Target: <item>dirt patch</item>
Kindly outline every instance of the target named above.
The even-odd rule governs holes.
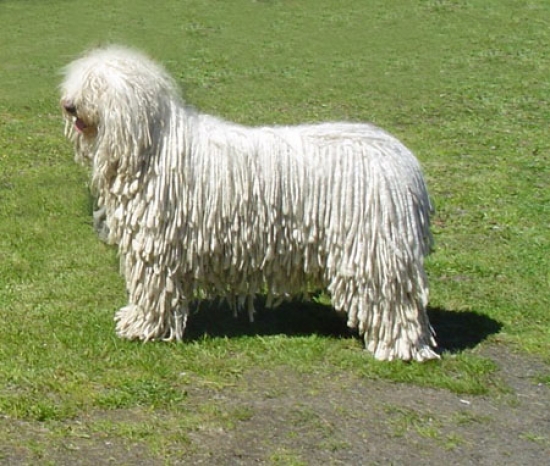
[[[191,433],[192,442],[202,447],[189,458],[192,464],[255,464],[267,462],[298,464],[445,464],[506,465],[546,464],[550,455],[550,389],[535,381],[534,376],[548,372],[548,367],[537,361],[492,346],[483,352],[500,366],[499,373],[511,391],[498,397],[461,396],[445,391],[379,381],[361,380],[342,375],[338,378],[325,380],[285,373],[256,374],[248,379],[248,388],[240,393],[224,393],[218,403],[241,406],[251,413],[249,418],[240,422],[234,429]]]
[[[188,416],[200,415],[206,421],[189,429],[171,413],[131,411],[93,413],[88,417],[59,424],[53,431],[48,427],[6,419],[0,421],[0,464],[30,464],[88,465],[111,464],[183,464],[235,465],[274,464],[312,465],[321,464],[396,464],[507,465],[546,464],[550,455],[550,388],[536,380],[537,375],[548,374],[549,367],[536,359],[512,352],[499,346],[487,346],[481,354],[495,361],[500,368],[498,375],[510,390],[496,396],[462,396],[446,391],[360,378],[343,373],[328,379],[309,374],[297,374],[281,368],[268,372],[251,372],[238,379],[233,387],[220,390],[190,385],[186,404],[189,408]],[[111,436],[108,428],[101,430],[102,425],[126,426],[131,430],[123,437]],[[149,443],[146,435],[157,427],[165,432],[166,442]],[[15,438],[25,439],[25,448],[16,448]]]

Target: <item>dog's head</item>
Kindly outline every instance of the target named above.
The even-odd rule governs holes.
[[[155,129],[163,125],[169,113],[170,105],[179,98],[176,85],[164,70],[141,53],[118,46],[111,46],[103,48],[95,49],[69,64],[64,71],[64,79],[61,85],[61,105],[66,123],[66,134],[75,144],[78,159],[98,162],[97,158],[102,158],[104,162],[127,165],[131,157],[135,164],[139,158],[150,152],[153,145]]]

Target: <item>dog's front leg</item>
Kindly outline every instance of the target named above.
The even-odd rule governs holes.
[[[115,317],[117,335],[125,339],[146,341],[157,340],[182,340],[188,314],[188,303],[182,292],[181,281],[175,273],[167,266],[152,262],[145,262],[137,253],[129,252],[123,260],[124,275],[126,279],[129,303],[118,311]]]

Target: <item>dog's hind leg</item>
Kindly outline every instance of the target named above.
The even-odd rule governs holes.
[[[397,359],[423,361],[440,357],[430,348],[436,346],[433,331],[429,323],[425,308],[427,299],[427,288],[411,289],[412,285],[407,276],[387,278],[383,283],[369,283],[369,280],[360,280],[352,276],[338,276],[329,287],[334,308],[348,313],[348,327],[357,328],[365,343],[365,348],[378,360],[392,360]]]

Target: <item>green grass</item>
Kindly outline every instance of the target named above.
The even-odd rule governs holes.
[[[1,0],[0,6],[0,140],[0,415],[24,420],[60,422],[100,410],[132,409],[186,413],[186,390],[238,386],[247,371],[277,367],[324,376],[347,373],[361,377],[386,379],[476,394],[502,390],[494,376],[496,365],[478,354],[485,344],[498,343],[550,360],[550,186],[548,123],[550,119],[550,67],[546,47],[550,39],[550,4],[544,1],[359,1],[175,1],[148,2],[123,0],[86,2]],[[226,310],[213,311],[218,323],[203,310],[193,319],[189,340],[184,345],[127,343],[114,337],[113,312],[125,302],[124,284],[118,273],[116,253],[99,242],[93,234],[85,170],[72,162],[72,150],[63,137],[57,90],[61,67],[86,48],[104,42],[119,42],[139,47],[161,61],[180,82],[189,101],[201,109],[248,125],[344,119],[371,121],[393,132],[419,155],[437,208],[434,224],[436,251],[426,262],[431,283],[431,311],[443,344],[450,349],[441,362],[428,364],[378,363],[362,352],[358,340],[342,337],[343,325],[325,306],[296,304],[277,311],[262,311],[255,325],[231,318]],[[217,424],[216,415],[198,410],[194,423]],[[297,463],[291,453],[278,452],[271,461],[280,464]]]

